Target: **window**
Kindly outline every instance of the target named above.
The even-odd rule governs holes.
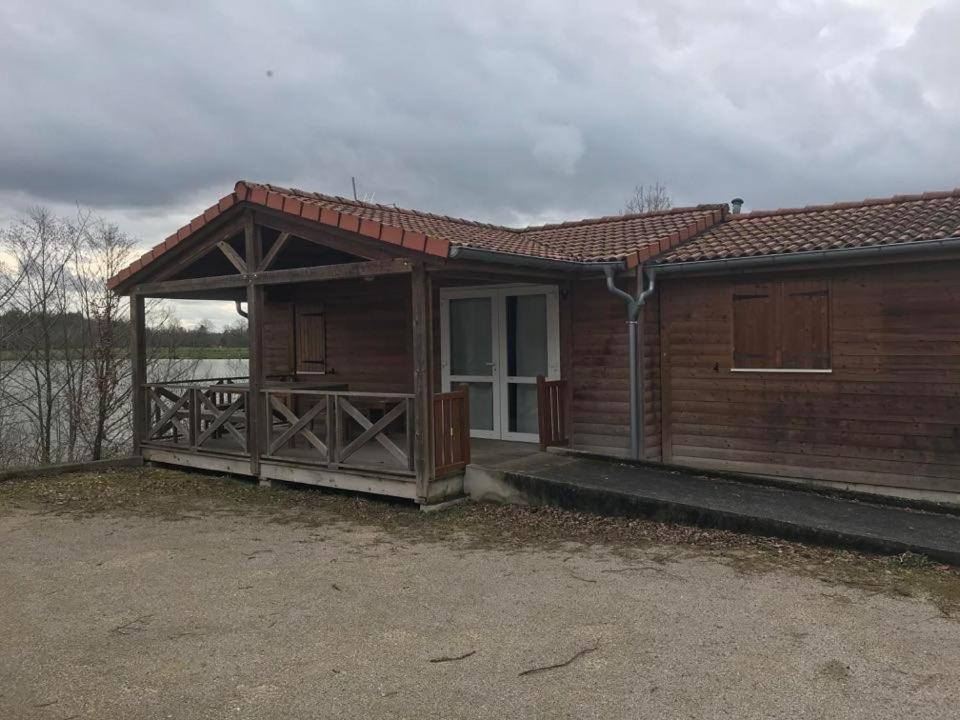
[[[297,330],[296,341],[297,373],[326,373],[326,367],[324,314],[322,305],[297,305]]]
[[[829,319],[829,285],[827,280],[780,280],[758,283],[740,283],[735,287],[733,295],[733,368],[739,370],[778,370],[825,371],[831,369]]]

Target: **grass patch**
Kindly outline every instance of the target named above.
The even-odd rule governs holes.
[[[459,550],[491,548],[511,552],[524,552],[533,547],[570,555],[572,545],[599,546],[630,558],[640,551],[662,567],[684,559],[708,557],[722,562],[742,573],[790,572],[821,580],[830,585],[842,585],[892,597],[908,597],[931,602],[942,620],[960,620],[960,571],[911,552],[895,556],[877,556],[734,532],[634,518],[598,516],[546,507],[525,507],[467,503],[436,513],[423,513],[409,503],[276,483],[267,491],[250,481],[157,468],[120,469],[27,479],[12,479],[0,484],[0,513],[23,510],[83,517],[98,514],[159,517],[173,521],[193,520],[211,515],[257,517],[261,520],[316,527],[347,523],[376,527],[410,541],[455,542]]]

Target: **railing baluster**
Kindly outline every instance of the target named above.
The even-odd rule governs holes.
[[[339,396],[334,396],[334,441],[331,447],[331,467],[337,467],[340,461],[343,445],[343,425],[341,415]]]
[[[335,416],[335,397],[328,394],[322,398],[325,403],[326,423],[327,466],[331,466],[335,462],[336,458],[335,435],[334,435],[336,419]]]
[[[188,420],[188,428],[190,432],[189,445],[195,449],[198,447],[198,438],[201,428],[201,420],[199,404],[199,400],[197,396],[198,388],[191,388],[186,391],[190,394],[190,398],[188,406],[189,419]]]

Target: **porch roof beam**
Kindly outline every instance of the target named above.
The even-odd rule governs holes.
[[[238,272],[242,274],[247,272],[248,268],[246,261],[225,241],[220,241],[216,244],[220,250],[237,270]]]
[[[242,288],[251,283],[255,285],[268,285],[324,281],[405,274],[411,272],[411,264],[403,259],[388,259],[269,271],[233,275],[183,279],[140,284],[132,289],[134,293],[144,296],[174,296],[178,293],[183,293],[230,288]]]
[[[260,263],[260,272],[267,271],[273,263],[277,256],[291,236],[291,233],[282,231]]]

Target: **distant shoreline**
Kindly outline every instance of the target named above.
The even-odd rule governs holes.
[[[150,354],[150,358],[166,359],[248,359],[248,347],[181,347],[179,348],[157,350]],[[13,361],[30,359],[15,351],[8,350],[0,352],[0,361]],[[62,359],[64,355],[63,350],[54,350],[54,359]]]

